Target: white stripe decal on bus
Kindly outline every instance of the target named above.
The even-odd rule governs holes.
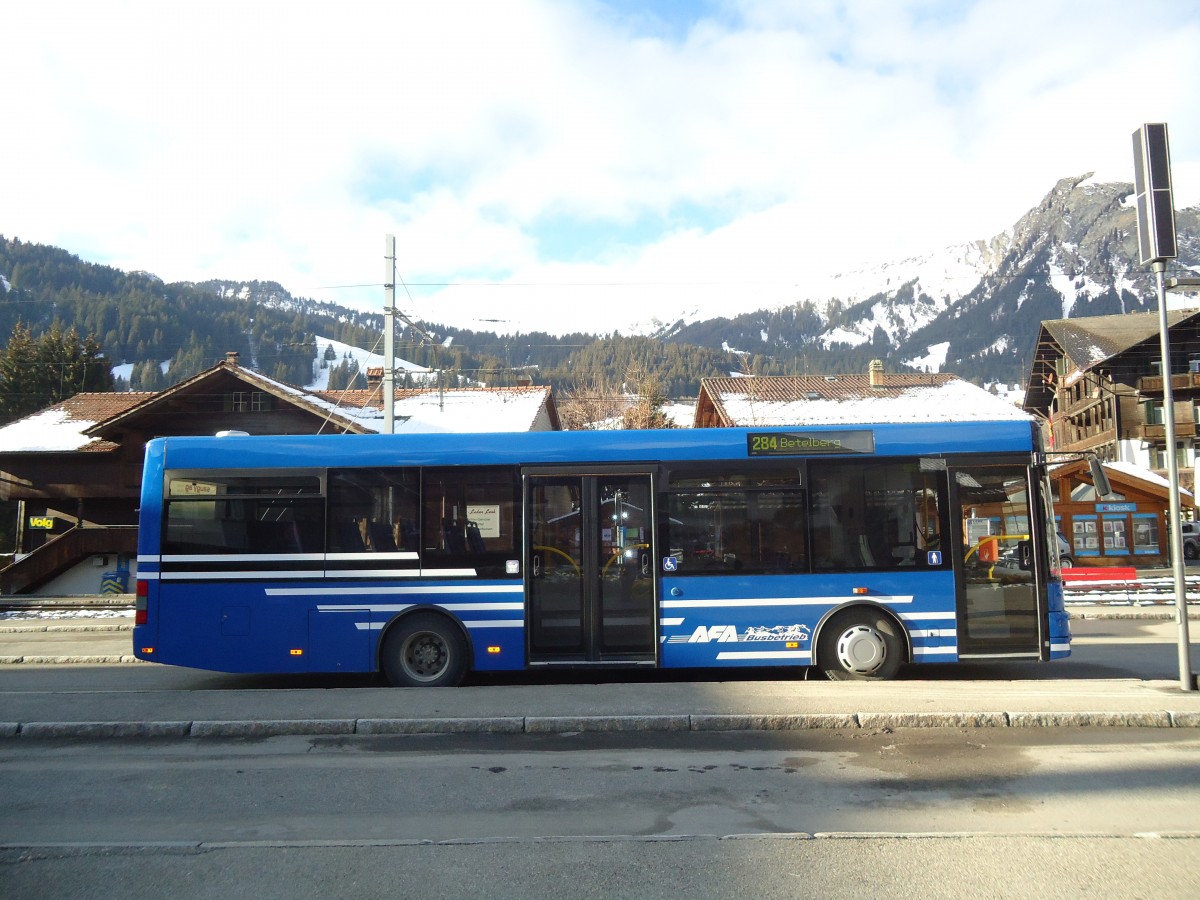
[[[355,560],[388,561],[410,561],[419,559],[419,554],[415,552],[362,552],[358,553],[294,553],[244,554],[169,554],[162,556],[162,561],[172,563],[224,562],[320,561],[351,561]],[[139,557],[138,561],[156,561],[157,557]]]
[[[311,588],[266,588],[265,593],[269,596],[318,595],[323,596],[351,596],[374,595],[384,596],[418,594],[523,593],[524,586],[518,583],[509,585],[430,585],[426,586],[414,585],[379,587],[347,587],[341,588],[320,586]]]
[[[160,580],[193,580],[216,581],[247,580],[285,580],[318,579],[322,578],[322,573],[319,569],[312,571],[237,571],[215,572],[190,572],[186,571],[172,572],[164,572],[160,574]]]
[[[515,611],[521,611],[525,608],[523,603],[499,602],[460,603],[436,603],[437,607],[450,611],[461,612]],[[352,609],[357,611],[384,612],[398,612],[410,608],[416,604],[356,604],[352,606],[318,605],[317,609],[321,612],[335,612],[345,609]]]
[[[952,646],[938,647],[913,647],[914,656],[938,655],[951,654],[957,655],[957,644]]]
[[[173,554],[163,555],[162,559],[163,563],[188,563],[207,562],[220,563],[263,562],[324,561],[325,556],[321,553],[274,553],[270,554]]]
[[[726,607],[731,608],[824,605],[835,605],[853,600],[861,600],[867,598],[859,597],[836,596],[832,597],[730,599],[662,600],[660,604],[662,608],[678,609],[691,608],[711,608]],[[868,598],[879,603],[905,604],[914,602],[912,596],[893,596],[873,595]]]
[[[935,637],[956,637],[957,633],[956,629],[951,628],[949,629],[918,629],[910,630],[910,635],[915,638],[920,637],[928,638]]]
[[[461,623],[469,629],[474,628],[522,628],[525,624],[524,620],[465,620]],[[360,622],[354,624],[359,631],[376,631],[381,630],[389,623],[381,621],[377,622]]]
[[[727,651],[719,652],[716,657],[717,660],[750,659],[777,659],[800,660],[811,660],[812,655],[811,651],[805,650],[795,651]]]

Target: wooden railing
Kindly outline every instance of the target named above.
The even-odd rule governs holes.
[[[0,594],[7,595],[33,590],[90,556],[102,554],[136,555],[137,546],[137,526],[118,526],[84,527],[76,526],[50,539],[46,543],[0,570]]]

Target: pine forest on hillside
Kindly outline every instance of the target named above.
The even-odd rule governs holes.
[[[90,337],[113,366],[132,364],[130,378],[115,389],[158,390],[197,374],[236,350],[242,362],[273,378],[299,387],[312,382],[318,335],[378,353],[383,315],[353,311],[337,305],[291,297],[279,284],[210,282],[198,284],[167,284],[147,273],[129,273],[79,260],[63,250],[0,237],[0,271],[11,287],[0,295],[0,333],[6,341],[18,325],[36,337],[57,326]],[[397,337],[397,355],[419,366],[441,370],[457,384],[512,385],[518,372],[533,372],[535,381],[562,389],[594,382],[621,384],[629,371],[644,371],[656,379],[666,397],[695,397],[701,378],[739,370],[764,371],[773,365],[770,359],[643,337],[543,334],[498,335],[426,324],[423,329],[433,341],[406,327]],[[329,387],[341,388],[354,374],[342,360],[325,358],[335,372]]]

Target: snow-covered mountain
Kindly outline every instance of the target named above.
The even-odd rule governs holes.
[[[1136,210],[1131,202],[1132,184],[1098,183],[1087,175],[1060,180],[1042,201],[1009,229],[988,241],[968,242],[929,254],[806,284],[796,302],[784,308],[758,310],[729,318],[677,322],[657,332],[661,338],[770,356],[834,350],[851,356],[868,355],[919,368],[954,372],[980,381],[1021,381],[1041,321],[1156,309],[1157,299],[1152,275],[1137,260]],[[1200,273],[1200,206],[1176,211],[1180,254],[1171,269],[1186,275]],[[1172,306],[1200,303],[1195,294],[1172,297]]]

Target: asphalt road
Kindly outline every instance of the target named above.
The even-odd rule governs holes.
[[[389,896],[490,897],[727,897],[741,893],[785,897],[1192,897],[1200,895],[1200,695],[1177,690],[1176,626],[1170,620],[1077,620],[1072,659],[1061,662],[912,667],[900,681],[875,685],[805,681],[803,672],[766,670],[732,682],[728,672],[576,674],[563,683],[532,675],[480,678],[457,690],[391,689],[370,678],[239,676],[147,665],[11,665],[0,668],[0,723],[95,723],[169,721],[220,726],[203,739],[88,739],[13,728],[0,747],[0,896],[149,898]],[[469,728],[487,722],[520,723],[521,734],[366,734],[370,724]],[[350,728],[334,735],[313,734],[314,723]],[[910,721],[946,727],[896,727]]]
[[[512,897],[726,897],[752,891],[755,896],[842,897],[1080,896],[1182,898],[1200,894],[1200,730],[1132,729],[937,729],[729,734],[607,734],[327,737],[162,742],[12,741],[0,744],[0,882],[11,897],[290,897],[367,896]]]

